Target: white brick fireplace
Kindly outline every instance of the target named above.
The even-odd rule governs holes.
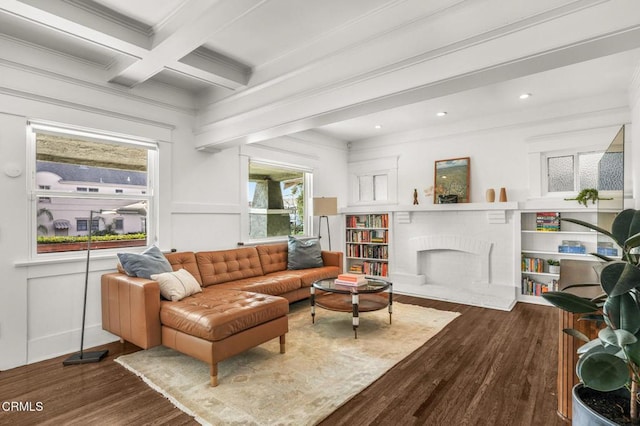
[[[516,301],[516,287],[519,282],[516,269],[517,261],[514,257],[514,241],[519,235],[519,222],[514,220],[512,203],[501,205],[497,203],[488,205],[457,205],[455,210],[451,207],[432,206],[426,209],[407,212],[397,212],[393,213],[391,278],[394,284],[394,292],[510,311]]]

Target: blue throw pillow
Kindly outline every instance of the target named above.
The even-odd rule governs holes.
[[[141,277],[149,279],[152,274],[158,274],[173,271],[171,265],[157,246],[151,246],[142,253],[141,254],[129,253],[118,253],[117,255],[124,271],[130,276],[137,277]]]
[[[287,267],[291,270],[313,268],[318,267],[322,267],[323,263],[321,255],[321,249],[319,239],[315,238],[299,239],[289,236],[288,241],[288,263]]]

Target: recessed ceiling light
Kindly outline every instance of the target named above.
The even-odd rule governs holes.
[[[440,111],[442,112],[438,112],[436,115],[439,117],[443,117],[447,115],[447,112],[445,111]]]
[[[373,127],[376,129],[381,129],[382,127],[382,125],[378,125],[380,124],[376,125]]]
[[[532,96],[532,94],[530,93],[524,93],[519,96],[520,99],[526,99]]]

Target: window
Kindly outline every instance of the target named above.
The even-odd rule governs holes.
[[[364,161],[353,162],[349,163],[349,205],[376,205],[393,204],[397,203],[398,157],[385,157]]]
[[[37,230],[33,254],[76,251],[85,249],[91,220],[92,249],[145,246],[151,236],[147,235],[148,206],[153,206],[153,178],[157,162],[157,143],[110,134],[93,132],[84,129],[60,127],[37,123],[30,123],[30,140],[34,170],[32,186],[33,197],[34,225]]]
[[[548,156],[547,161],[548,192],[567,192],[578,191],[588,188],[595,188],[601,190],[623,190],[623,152],[580,152],[572,155]]]
[[[280,237],[291,235],[309,235],[310,225],[306,208],[310,195],[311,172],[286,166],[250,161],[249,166],[248,189],[247,187],[249,214],[249,239]]]
[[[363,202],[374,201],[383,201],[387,200],[388,190],[387,191],[388,183],[388,176],[385,174],[379,174],[375,175],[358,176],[359,184],[359,201]]]

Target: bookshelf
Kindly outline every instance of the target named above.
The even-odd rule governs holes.
[[[346,223],[345,256],[347,272],[361,273],[372,276],[388,277],[389,271],[389,219],[389,213],[382,213],[378,214],[349,214],[345,216]]]
[[[518,300],[525,302],[547,304],[540,296],[543,292],[557,290],[557,283],[560,277],[559,271],[550,270],[549,259],[558,260],[564,259],[595,260],[591,254],[599,251],[611,257],[615,257],[615,250],[620,250],[608,237],[575,224],[563,221],[556,221],[551,219],[555,214],[558,218],[573,218],[592,223],[598,223],[602,228],[610,229],[610,224],[615,216],[615,212],[599,212],[592,210],[572,210],[553,210],[521,211],[521,264],[520,271],[521,283],[518,293]]]

